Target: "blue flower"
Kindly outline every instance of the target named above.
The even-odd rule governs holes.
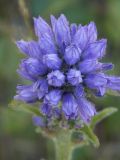
[[[94,59],[96,60],[91,59],[89,60],[85,60],[79,63],[79,71],[80,69],[81,73],[86,74],[98,71],[105,71],[109,70],[113,68],[113,64],[109,63],[101,63],[97,61],[99,60]]]
[[[37,92],[33,90],[33,86],[31,85],[26,86],[28,85],[25,86],[23,85],[24,86],[20,85],[18,85],[17,88],[17,94],[14,98],[17,100],[19,100],[23,101],[27,103],[33,103],[37,101],[38,99]]]
[[[72,46],[68,46],[65,50],[64,58],[67,64],[69,65],[73,65],[80,60],[81,50],[80,48],[74,45],[70,45]]]
[[[91,119],[96,113],[96,112],[95,108],[93,104],[83,97],[81,98],[77,98],[78,108],[78,112],[81,118],[85,123],[89,123]]]
[[[74,97],[71,93],[66,93],[68,94],[64,94],[63,99],[62,110],[67,120],[68,119],[76,119],[78,114],[78,105]]]
[[[40,99],[44,97],[48,92],[48,84],[46,79],[41,79],[37,81],[33,84],[33,90],[36,91],[37,91],[38,99]]]
[[[52,29],[51,28],[47,23],[47,22],[40,17],[36,18],[34,18],[34,27],[36,35],[37,36],[39,37],[37,38],[42,38],[40,37],[44,36],[45,32],[46,33],[51,36],[54,35],[52,33]]]
[[[55,89],[53,90],[52,90],[47,94],[46,94],[45,98],[45,102],[50,104],[54,106],[54,105],[58,105],[59,101],[60,102],[62,95],[62,94],[61,90]]]
[[[85,52],[83,53],[82,58],[85,59],[95,59],[102,58],[104,56],[106,47],[107,40],[106,39],[102,39],[102,40],[97,41],[93,43],[89,44]]]
[[[51,20],[53,29],[53,32],[55,36],[55,39],[57,43],[58,47],[60,47],[60,50],[63,51],[64,51],[65,47],[64,49],[64,46],[68,46],[70,44],[71,40],[70,32],[69,23],[64,15],[63,14],[56,20],[57,19],[53,16],[51,16]]]
[[[43,61],[44,65],[45,65],[49,68],[53,70],[60,69],[62,61],[61,60],[58,56],[57,54],[47,54],[43,56]]]
[[[114,67],[112,63],[101,63],[99,60],[103,58],[106,52],[107,40],[105,39],[97,40],[97,31],[96,26],[94,22],[90,22],[89,24],[84,26],[75,24],[69,24],[67,18],[62,14],[58,19],[51,15],[51,26],[44,20],[40,17],[34,19],[34,25],[35,33],[39,40],[37,41],[32,40],[27,42],[23,40],[17,41],[16,44],[20,51],[26,55],[26,58],[22,60],[19,66],[18,72],[20,76],[32,82],[30,85],[17,85],[17,94],[15,97],[15,99],[23,101],[27,103],[33,103],[38,102],[42,103],[40,106],[40,111],[43,116],[41,117],[37,116],[33,118],[35,125],[43,127],[45,126],[54,125],[57,119],[60,123],[66,120],[68,122],[72,120],[75,124],[79,120],[85,123],[89,123],[92,117],[96,114],[96,110],[94,105],[87,99],[87,93],[86,91],[90,90],[93,95],[98,96],[104,96],[107,90],[113,90],[120,91],[120,77],[111,76],[106,74],[106,71],[110,70]]]
[[[53,39],[52,36],[51,38],[49,34],[45,34],[40,38],[39,43],[40,49],[43,55],[44,53],[45,55],[48,54],[57,54],[57,50]]]
[[[49,72],[47,76],[48,84],[55,87],[60,87],[64,84],[65,80],[65,76],[64,75],[61,71],[57,70],[54,70],[56,71],[52,71],[50,74]]]
[[[70,69],[67,74],[67,79],[70,84],[74,86],[77,85],[78,85],[82,82],[82,78],[81,73],[79,70],[74,69]]]
[[[41,127],[46,127],[46,124],[44,118],[39,116],[33,116],[32,120],[33,120],[34,125]]]
[[[52,113],[52,106],[46,103],[42,103],[44,104],[40,105],[40,110],[42,114],[48,117],[51,117]]]
[[[85,96],[84,87],[80,84],[78,85],[74,88],[74,93],[75,97],[80,98]]]

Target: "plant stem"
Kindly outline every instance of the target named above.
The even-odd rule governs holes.
[[[55,147],[56,151],[56,160],[71,160],[72,154],[72,149],[73,151],[71,140],[71,131],[61,130],[53,140],[54,140]]]
[[[88,142],[84,140],[80,140],[75,142],[72,138],[73,130],[62,129],[58,129],[56,133],[56,131],[54,132],[46,129],[44,130],[40,130],[40,133],[42,133],[42,135],[48,138],[53,140],[55,146],[55,150],[56,156],[55,160],[72,160],[72,154],[75,149],[79,147],[83,147],[84,145],[88,145]]]

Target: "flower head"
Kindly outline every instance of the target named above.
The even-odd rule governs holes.
[[[19,85],[17,88],[17,94],[14,98],[28,103],[43,102],[40,106],[40,111],[43,116],[41,117],[33,117],[34,124],[42,127],[47,126],[47,122],[59,120],[60,122],[67,121],[67,122],[74,121],[74,123],[79,120],[85,123],[89,123],[91,119],[96,113],[94,104],[90,102],[87,98],[86,90],[91,90],[94,96],[103,96],[108,89],[116,90],[120,90],[120,77],[108,76],[105,72],[112,69],[113,65],[110,63],[103,63],[99,61],[105,54],[106,49],[107,41],[106,39],[97,40],[97,31],[95,23],[91,22],[85,26],[73,24],[70,25],[66,17],[62,14],[57,20],[54,16],[51,16],[51,26],[44,20],[40,17],[34,19],[34,23],[35,33],[38,38],[38,41],[32,41],[26,42],[22,40],[17,42],[16,43],[20,51],[26,55],[27,57],[21,61],[18,71],[19,74],[24,78],[31,81],[31,85]]]

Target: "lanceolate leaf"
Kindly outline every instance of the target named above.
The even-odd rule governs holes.
[[[100,143],[99,144],[99,139],[97,137],[94,133],[93,131],[89,126],[85,125],[81,130],[83,134],[84,135],[86,140],[92,143],[95,147],[99,147]]]
[[[38,108],[35,106],[29,104],[18,102],[20,101],[15,101],[15,100],[11,102],[10,107],[14,110],[18,111],[22,111],[30,113],[38,116],[42,116]]]
[[[101,111],[97,113],[98,114],[94,116],[92,120],[90,125],[92,129],[93,128],[94,128],[96,124],[103,120],[105,118],[109,116],[117,111],[117,108],[111,107],[104,109]]]

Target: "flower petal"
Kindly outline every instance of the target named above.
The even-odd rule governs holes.
[[[105,75],[103,74],[91,74],[87,75],[84,81],[88,88],[89,87],[91,89],[96,89],[97,93],[96,92],[97,97],[99,94],[99,96],[103,96],[105,93],[107,85],[107,79]]]
[[[102,86],[106,86],[107,82],[107,80],[104,74],[90,74],[88,75],[87,75],[84,81],[87,86],[92,89],[95,89]]]
[[[40,79],[34,83],[33,86],[33,91],[36,91],[38,96],[38,99],[40,99],[44,97],[46,93],[47,95],[48,91],[48,84],[46,79]]]
[[[61,87],[65,82],[65,77],[63,73],[58,70],[54,71],[50,73],[47,75],[48,83],[49,85],[57,87]]]
[[[50,35],[50,36],[54,36],[53,35],[52,31],[50,27],[45,20],[44,20],[40,17],[36,18],[34,18],[34,27],[36,35],[40,38],[46,33]]]
[[[88,35],[89,43],[94,42],[97,40],[97,31],[96,26],[94,22],[90,22],[88,26],[87,27],[88,31]]]
[[[55,18],[52,17],[52,23],[56,23],[53,25],[53,29],[55,36],[56,41],[58,45],[61,49],[63,52],[64,48],[64,45],[67,46],[70,44],[71,40],[70,31],[69,24],[66,18],[62,13],[61,15],[56,21]]]
[[[32,119],[35,126],[44,127],[46,126],[44,118],[39,116],[33,116]]]
[[[77,31],[77,25],[74,23],[70,25],[71,35],[72,39],[73,38]]]
[[[44,75],[47,71],[47,69],[45,65],[40,61],[38,59],[32,58],[27,58],[29,59],[24,59],[21,64],[20,68],[24,68],[26,71],[27,73],[28,71],[28,74],[34,77],[41,76],[39,75]]]
[[[81,73],[79,70],[74,69],[70,69],[67,74],[67,79],[70,84],[74,86],[75,86],[82,82],[82,78]]]
[[[89,44],[89,46],[88,47],[82,55],[82,58],[85,59],[93,59],[102,58],[103,57],[105,53],[107,40],[105,39],[101,39],[103,40],[100,40],[96,42]]]
[[[108,81],[107,83],[107,87],[113,90],[120,90],[120,77],[110,76],[106,76]]]
[[[65,115],[66,119],[76,119],[78,114],[78,106],[74,97],[71,93],[66,93],[68,94],[64,94],[63,99],[62,110]]]
[[[81,26],[80,24],[79,28],[76,33],[74,37],[73,43],[74,42],[76,44],[78,44],[82,51],[83,50],[84,50],[88,42],[87,31],[87,26]]]
[[[42,52],[42,54],[57,54],[57,51],[54,41],[50,36],[51,35],[45,34],[44,34],[39,41],[40,48]]]
[[[89,60],[85,60],[81,62],[80,62],[78,66],[81,72],[81,73],[86,74],[91,73],[89,72],[101,71],[105,71],[113,69],[113,64],[111,63],[101,63],[96,60],[97,59],[91,59],[93,60],[87,59]]]
[[[27,103],[33,103],[37,101],[38,97],[37,96],[37,92],[33,91],[32,85],[23,86],[25,85],[22,86],[20,85],[18,86],[17,87],[17,94],[14,98],[14,99],[23,101]]]
[[[55,89],[53,90],[51,90],[45,97],[45,102],[48,103],[53,106],[54,104],[56,107],[56,104],[57,106],[60,101],[62,96],[62,94],[61,90]]]
[[[49,68],[53,70],[60,69],[62,62],[62,61],[58,56],[57,54],[47,54],[43,56],[43,63]]]
[[[51,105],[50,105],[46,103],[42,103],[44,104],[40,105],[40,110],[42,114],[48,117],[51,117],[52,115],[52,109]]]
[[[94,72],[92,71],[97,71],[100,67],[101,66],[100,63],[96,60],[85,60],[79,63],[79,68],[81,72],[82,73],[86,74],[87,73]]]
[[[40,59],[42,55],[41,50],[39,44],[35,41],[29,41],[27,42],[23,40],[18,41],[16,42],[17,46],[22,53],[26,54],[26,55],[31,57]]]
[[[79,61],[80,60],[81,50],[80,48],[75,45],[70,45],[72,46],[67,47],[65,50],[64,58],[67,64],[69,65],[73,65]]]
[[[77,98],[78,108],[79,111],[78,111],[82,120],[86,123],[89,123],[91,119],[96,113],[96,111],[94,105],[86,99],[84,98]]]
[[[76,97],[80,98],[85,96],[85,94],[83,86],[80,84],[74,88],[74,93],[75,97]]]

